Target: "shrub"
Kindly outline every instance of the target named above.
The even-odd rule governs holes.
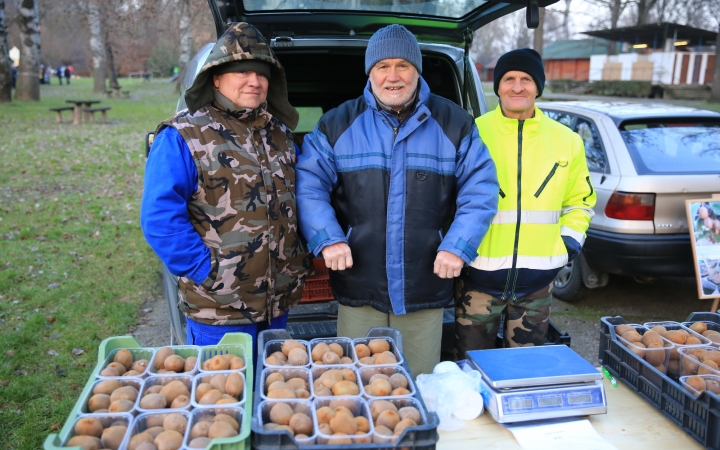
[[[650,97],[651,89],[651,83],[647,81],[595,81],[589,84],[589,93],[596,95],[624,97],[645,98]]]

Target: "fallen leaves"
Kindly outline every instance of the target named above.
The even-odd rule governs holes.
[[[57,356],[59,355],[57,351],[53,350],[49,350],[48,349],[47,354],[53,356]]]
[[[73,348],[72,351],[73,355],[78,356],[83,354],[84,352],[84,350],[80,348]]]

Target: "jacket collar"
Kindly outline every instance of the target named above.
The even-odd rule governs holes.
[[[425,106],[429,98],[430,92],[429,87],[421,75],[418,81],[418,87],[419,93],[416,94],[417,100],[415,107],[416,111],[421,106]],[[364,92],[364,98],[369,108],[379,112],[383,111],[378,106],[374,95],[372,91],[369,79],[368,80]]]
[[[503,134],[516,134],[518,130],[519,120],[506,117],[503,113],[499,103],[494,111],[489,114],[495,114],[494,121],[497,126],[499,131]],[[535,104],[534,109],[535,112],[533,117],[523,121],[523,135],[526,136],[537,134],[541,120],[545,117],[542,111]]]

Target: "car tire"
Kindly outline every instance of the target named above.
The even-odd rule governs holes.
[[[556,297],[566,302],[576,302],[586,297],[590,290],[584,284],[582,278],[582,270],[579,256],[563,267],[557,275],[553,283],[554,284],[552,293]]]

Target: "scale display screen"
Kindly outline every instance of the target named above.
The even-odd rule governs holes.
[[[533,402],[532,398],[510,398],[508,401],[508,409],[510,410],[531,409],[533,406]]]
[[[538,404],[540,407],[555,406],[562,405],[562,398],[559,396],[554,396],[552,397],[539,397],[538,400]]]
[[[568,395],[568,403],[571,404],[579,404],[588,403],[592,402],[592,396],[589,394],[578,394],[576,395]]]

